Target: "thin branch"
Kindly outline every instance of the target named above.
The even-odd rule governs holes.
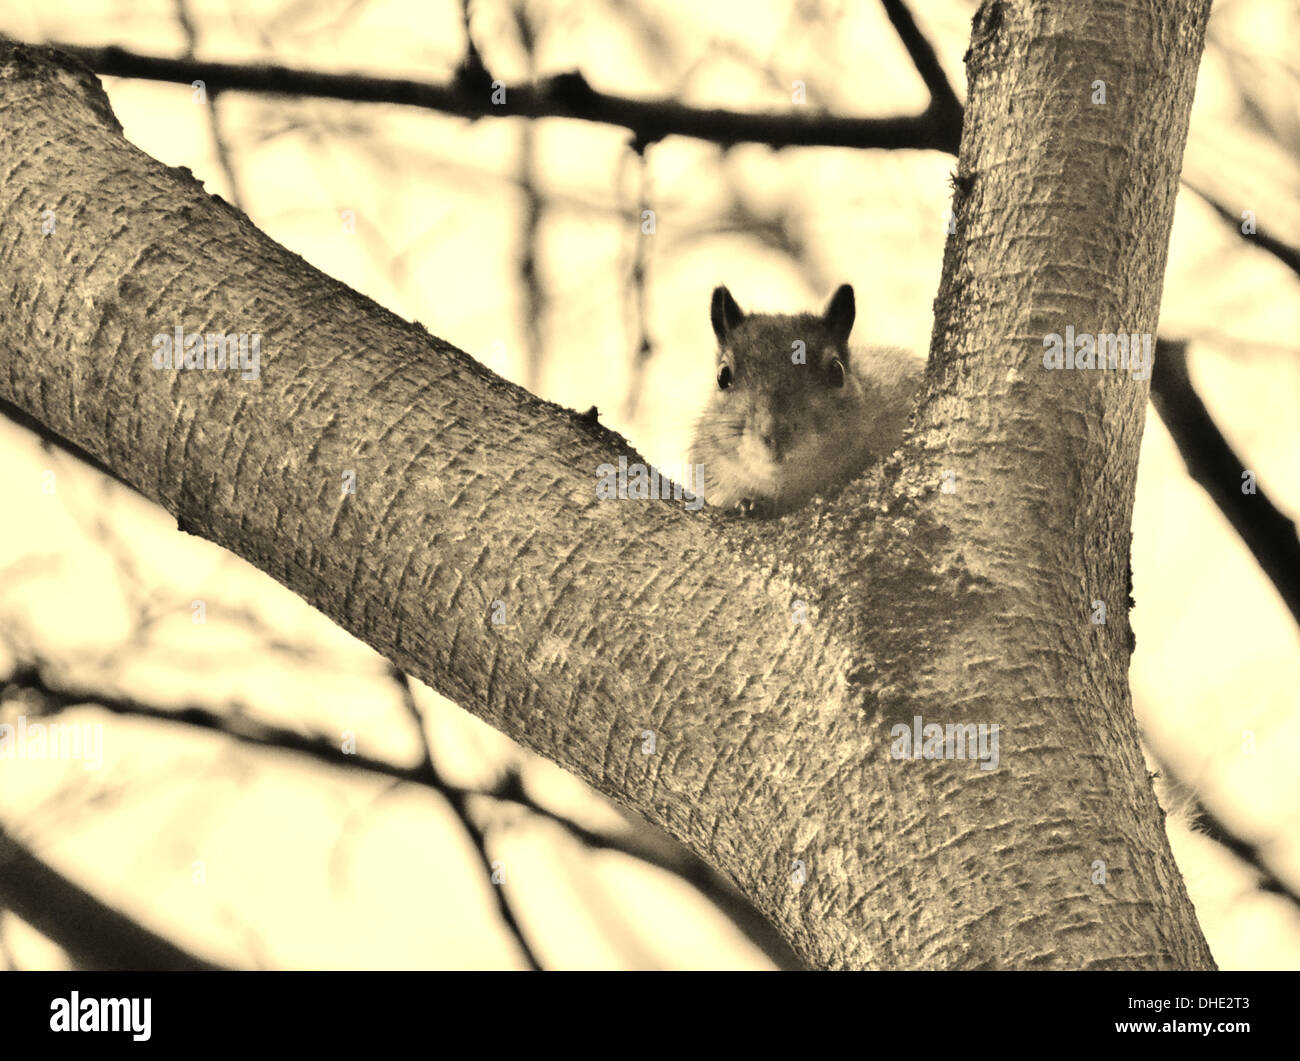
[[[539,130],[534,122],[525,122],[520,132],[518,174],[517,179],[524,199],[523,220],[519,235],[518,272],[525,305],[521,314],[526,344],[523,382],[526,388],[534,393],[539,393],[543,374],[545,353],[541,328],[546,315],[547,294],[543,289],[538,268],[541,229],[547,204],[539,189],[540,174],[538,144]],[[536,36],[524,2],[512,6],[512,15],[527,61],[527,68],[530,79],[535,73]],[[469,2],[465,0],[467,37],[469,32],[468,11]]]
[[[118,971],[132,970],[169,971],[213,970],[220,968],[187,952],[105,904],[45,864],[0,826],[0,904],[64,949],[75,964],[86,969]]]
[[[239,183],[231,159],[231,153],[223,135],[218,110],[218,100],[219,92],[215,90],[208,94],[206,107],[211,135],[219,166],[227,179],[231,203],[242,211],[245,206]],[[184,55],[186,59],[194,60],[199,40],[198,27],[189,8],[189,0],[173,0],[178,24],[184,34],[186,42]]]
[[[43,700],[46,713],[90,703],[114,714],[145,718],[207,730],[262,749],[294,752],[334,766],[358,770],[435,789],[454,807],[476,797],[516,804],[539,817],[554,822],[589,849],[622,853],[675,875],[696,888],[780,969],[803,969],[803,963],[776,930],[733,885],[702,860],[670,838],[659,844],[634,835],[612,836],[589,830],[532,799],[516,772],[508,772],[491,788],[476,790],[456,786],[437,775],[431,776],[424,764],[405,767],[358,753],[344,754],[334,742],[322,736],[307,736],[295,731],[259,722],[241,705],[233,704],[225,715],[197,707],[165,709],[130,698],[89,690],[71,689],[48,681],[40,667],[27,666],[15,670],[0,686],[33,692]]]
[[[1169,767],[1168,762],[1153,750],[1147,739],[1148,754],[1164,777],[1166,786],[1176,792],[1185,805],[1183,812],[1196,832],[1209,838],[1251,867],[1260,875],[1258,887],[1261,891],[1282,896],[1300,909],[1300,892],[1285,883],[1268,864],[1259,845],[1242,838],[1200,800],[1191,786]]]
[[[526,791],[518,772],[511,771],[483,795],[500,801],[514,803],[558,825],[589,850],[622,854],[670,873],[691,885],[706,898],[781,970],[801,970],[806,967],[786,941],[740,891],[709,865],[655,827],[637,818],[640,826],[662,841],[658,843],[634,835],[616,836],[592,831],[536,802]]]
[[[635,422],[641,412],[641,404],[645,396],[645,375],[654,353],[648,316],[648,274],[651,244],[640,223],[631,224],[627,230],[630,243],[631,266],[629,271],[626,316],[629,322],[629,332],[634,333],[629,369],[629,379],[625,392],[624,414],[629,422]],[[635,211],[639,219],[649,207],[652,196],[652,187],[648,147],[628,151],[620,161],[618,191],[621,195],[624,174],[633,166],[637,185]]]
[[[1295,524],[1272,504],[1261,486],[1256,484],[1256,493],[1243,493],[1243,462],[1232,450],[1193,387],[1186,367],[1186,342],[1159,339],[1151,383],[1151,399],[1174,440],[1192,478],[1205,489],[1254,556],[1296,620],[1300,624],[1300,543]]]
[[[959,136],[963,118],[963,108],[930,42],[919,29],[907,5],[901,0],[881,0],[885,11],[930,94],[931,102],[928,112],[944,123],[952,135]]]
[[[642,143],[650,144],[671,135],[683,135],[728,146],[748,141],[774,147],[805,146],[940,150],[956,154],[960,130],[933,113],[889,118],[847,118],[795,109],[783,112],[751,113],[690,107],[670,100],[637,100],[596,91],[579,72],[564,73],[530,83],[506,86],[506,103],[493,105],[491,94],[462,75],[444,83],[298,70],[275,65],[252,66],[140,55],[117,47],[90,48],[56,43],[55,47],[80,59],[97,74],[189,84],[202,79],[212,91],[237,91],[416,106],[473,119],[494,116],[538,118],[561,117],[625,127]]]
[[[1276,258],[1296,275],[1300,278],[1300,250],[1265,232],[1256,225],[1256,231],[1252,233],[1243,232],[1241,226],[1242,218],[1216,199],[1208,192],[1190,183],[1184,177],[1182,185],[1198,196],[1227,222],[1242,240],[1259,247]]]
[[[424,784],[442,795],[472,843],[489,878],[493,875],[493,860],[487,848],[485,833],[468,811],[468,790],[448,785],[437,770],[425,730],[423,715],[415,700],[409,677],[398,668],[390,665],[388,673],[399,690],[402,702],[417,731],[422,751],[422,758],[417,770]],[[532,971],[540,971],[542,966],[523,933],[503,885],[493,883],[492,889],[499,914],[523,955],[526,962]]]
[[[462,82],[474,84],[490,83],[491,79],[475,43],[471,29],[470,0],[461,0],[461,16],[466,42],[465,51],[457,71],[457,79]]]

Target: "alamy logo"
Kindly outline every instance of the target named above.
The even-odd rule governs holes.
[[[83,760],[86,769],[99,769],[102,765],[103,754],[102,725],[98,723],[86,723],[78,724],[33,722],[29,726],[26,715],[19,715],[16,726],[6,723],[0,724],[0,759],[39,760]]]
[[[598,479],[596,495],[599,500],[626,499],[639,500],[672,498],[685,501],[687,510],[696,511],[703,507],[704,497],[697,491],[702,482],[703,465],[682,464],[678,475],[670,476],[657,467],[636,463],[629,464],[626,456],[620,456],[617,468],[611,464],[601,464],[597,469]]]
[[[1064,336],[1056,332],[1044,336],[1043,368],[1048,369],[1071,369],[1132,370],[1134,380],[1143,381],[1150,378],[1153,362],[1153,336],[1149,333],[1107,333],[1095,335],[1088,333],[1075,333],[1073,325],[1067,325]]]
[[[891,727],[891,756],[896,760],[942,759],[957,760],[979,759],[981,770],[995,770],[999,764],[999,724],[950,723],[945,726],[937,723],[923,724],[922,716],[914,716],[911,728],[901,722]]]
[[[242,370],[241,379],[248,381],[257,380],[260,375],[260,333],[227,335],[223,333],[186,333],[182,325],[177,324],[173,335],[158,333],[153,340],[153,367],[158,370],[175,369]]]
[[[81,998],[78,991],[72,991],[69,998],[58,997],[51,1001],[50,1029],[56,1032],[75,1031],[92,1032],[131,1032],[134,1041],[148,1041],[151,1035],[151,999],[105,998]]]

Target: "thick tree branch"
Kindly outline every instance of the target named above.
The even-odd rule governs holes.
[[[210,92],[240,91],[420,107],[472,119],[488,117],[569,118],[624,127],[634,133],[638,142],[648,144],[676,134],[726,145],[752,141],[774,147],[819,146],[932,149],[956,154],[960,130],[942,112],[887,118],[850,118],[811,113],[796,108],[780,113],[752,113],[690,107],[668,100],[637,100],[601,92],[591,87],[579,72],[562,74],[529,84],[505,85],[505,104],[493,105],[490,86],[459,76],[443,84],[356,74],[319,73],[274,65],[254,66],[142,55],[115,47],[94,48],[61,44],[56,47],[82,60],[97,74],[189,84],[202,79]]]

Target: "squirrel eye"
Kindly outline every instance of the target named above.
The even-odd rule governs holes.
[[[843,387],[845,380],[845,367],[842,361],[838,358],[834,358],[829,363],[827,369],[828,381],[831,386],[837,388]]]
[[[719,389],[724,390],[730,389],[732,385],[733,379],[731,367],[724,363],[719,369],[717,377],[717,382]]]

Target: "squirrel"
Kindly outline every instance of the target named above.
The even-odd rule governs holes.
[[[712,292],[711,321],[717,341],[716,386],[697,422],[690,446],[690,463],[699,469],[696,487],[710,505],[737,509],[747,517],[771,517],[794,511],[817,494],[834,492],[897,448],[907,426],[924,370],[924,361],[904,349],[887,347],[849,349],[848,340],[856,316],[853,288],[845,283],[835,292],[822,315],[745,314],[724,285]]]

